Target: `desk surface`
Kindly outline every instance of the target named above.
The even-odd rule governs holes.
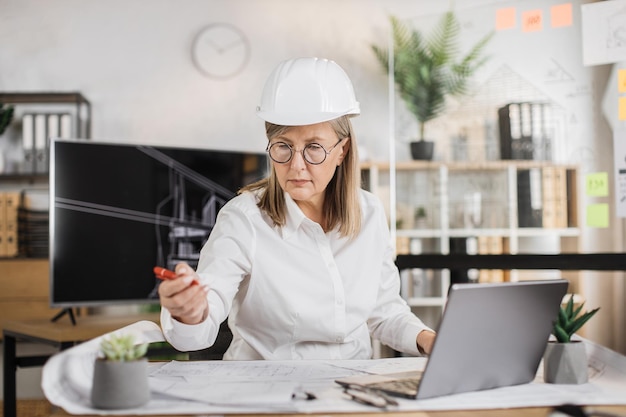
[[[394,417],[493,417],[548,417],[551,408],[545,407],[530,407],[528,408],[500,409],[462,411],[426,411],[400,412],[390,413]],[[374,409],[372,413],[340,413],[307,414],[305,415],[313,417],[317,416],[338,417],[370,417],[384,413],[383,412],[376,413]],[[626,406],[594,406],[587,410],[595,410],[615,414],[615,416],[626,416]],[[67,417],[71,415],[62,410],[57,410],[51,414],[51,417]],[[234,414],[228,416],[237,417],[257,417],[261,414]],[[282,417],[296,417],[304,415],[304,414],[278,414]],[[167,417],[178,417],[173,415]]]
[[[149,313],[147,314],[136,314],[115,316],[107,315],[94,315],[80,316],[76,318],[76,325],[73,325],[69,319],[64,317],[56,321],[39,319],[15,321],[11,320],[3,321],[3,326],[4,332],[10,333],[16,337],[23,336],[58,343],[85,341],[102,335],[141,320],[148,320],[157,323],[159,322],[159,313]]]

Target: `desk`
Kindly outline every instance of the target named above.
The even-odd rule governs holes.
[[[3,321],[3,340],[4,363],[3,371],[4,417],[16,417],[16,372],[18,367],[43,366],[50,356],[17,356],[16,347],[17,340],[46,344],[62,350],[66,349],[76,344],[102,335],[133,323],[139,320],[148,320],[158,323],[159,316],[157,312],[152,314],[124,316],[84,316],[78,317],[77,324],[73,326],[69,319],[54,321],[40,319],[17,321]]]
[[[394,417],[548,417],[551,408],[547,407],[530,407],[526,408],[504,409],[457,411],[426,411],[404,412],[391,413],[389,412],[376,412],[374,409],[372,413],[353,413],[341,414],[337,413],[309,414],[305,415],[313,417],[317,416],[336,417],[370,417],[383,414],[389,415],[390,414]],[[626,417],[626,406],[597,406],[592,409]],[[52,413],[51,417],[65,417],[72,416],[61,410],[57,410]],[[259,416],[259,414],[239,414],[228,417],[250,417]],[[304,415],[304,414],[281,414],[281,417],[296,417]],[[171,417],[177,416],[167,416]]]
[[[424,368],[426,358],[406,357],[373,360],[273,361],[175,361],[150,363],[149,381],[153,395],[148,403],[134,410],[133,415],[204,415],[223,414],[245,416],[256,414],[297,415],[364,415],[378,412],[380,410],[351,401],[333,381],[337,378],[351,375],[355,370],[363,372],[396,372],[402,370]],[[593,404],[594,408],[614,411],[626,417],[626,398],[623,391],[626,386],[626,358],[592,342],[585,341],[592,373],[589,384],[569,387],[544,384],[539,380],[517,386],[505,387],[492,391],[479,391],[420,401],[398,399],[398,408],[388,410],[399,416],[455,417],[469,414],[493,417],[503,415],[515,415],[546,416],[551,406],[574,402],[582,404]],[[96,415],[89,398],[92,380],[91,364],[99,347],[100,338],[95,338],[56,355],[45,364],[41,385],[49,401],[61,408],[54,411],[59,416],[72,414]],[[158,325],[151,321],[141,321],[125,328],[127,332],[137,333],[144,343],[162,342],[164,338]],[[315,393],[317,400],[292,399],[292,392],[303,390]]]

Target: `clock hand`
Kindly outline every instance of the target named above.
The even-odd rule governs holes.
[[[231,49],[237,46],[242,43],[243,43],[242,39],[238,39],[228,44],[223,46],[223,50],[226,50]]]
[[[212,39],[208,39],[208,44],[219,53],[221,54],[224,50],[221,46],[215,43]]]

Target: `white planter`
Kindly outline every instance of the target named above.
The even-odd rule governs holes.
[[[588,362],[584,343],[580,341],[575,341],[568,343],[548,342],[543,360],[544,372],[544,381],[547,383],[564,384],[582,384],[588,382]]]
[[[95,364],[91,397],[92,403],[95,408],[104,409],[121,409],[138,407],[146,403],[150,398],[150,392],[148,382],[148,363],[146,357],[138,360],[125,362],[117,361],[109,361],[102,359],[96,359]]]

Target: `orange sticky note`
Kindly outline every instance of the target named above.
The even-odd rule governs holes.
[[[618,93],[622,93],[626,92],[626,69],[619,69],[618,72]]]
[[[564,4],[556,5],[551,7],[551,25],[555,28],[559,27],[572,26],[572,3],[566,3]]]
[[[513,6],[508,8],[501,8],[496,11],[496,30],[503,30],[515,28],[516,24],[516,10]]]
[[[626,97],[619,97],[618,110],[618,120],[626,120]]]
[[[522,17],[522,28],[523,32],[533,32],[542,30],[542,10],[538,9],[536,10],[532,10],[523,12]]]

